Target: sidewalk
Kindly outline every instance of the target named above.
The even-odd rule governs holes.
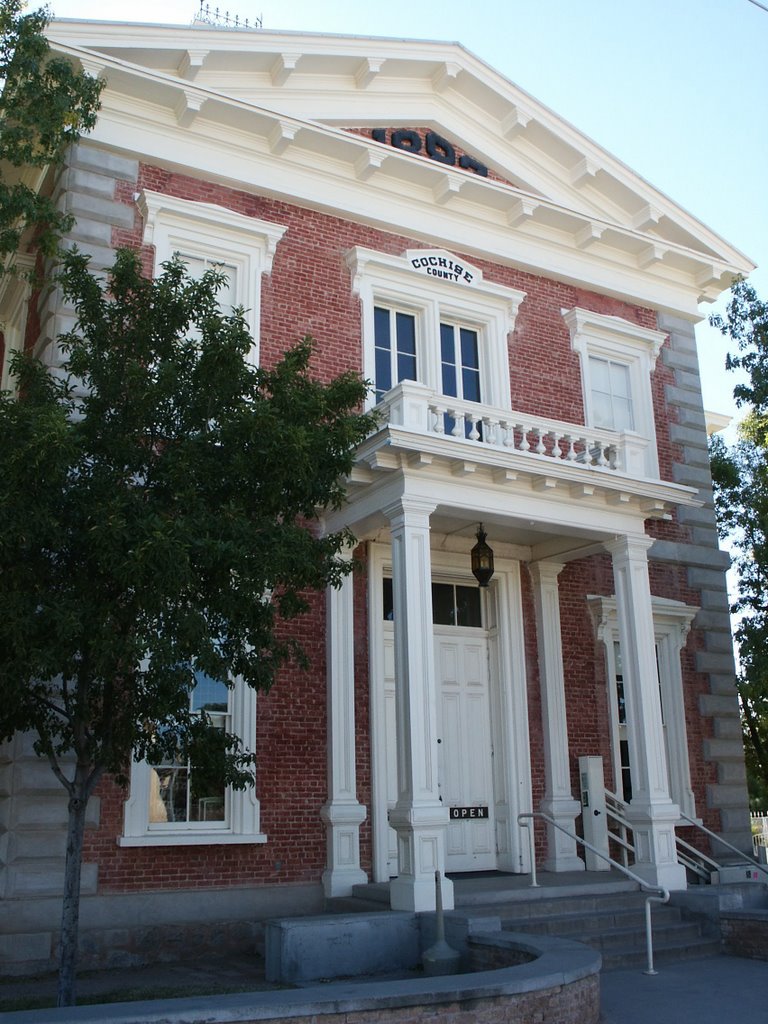
[[[601,973],[601,1024],[719,1024],[768,1022],[768,962],[721,955],[700,960],[693,960],[660,966],[658,975],[648,977],[638,969],[625,969]]]

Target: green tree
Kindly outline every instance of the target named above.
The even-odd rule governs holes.
[[[737,405],[749,409],[739,428],[739,440],[730,448],[719,436],[712,439],[710,449],[718,527],[721,537],[730,541],[738,582],[738,594],[731,610],[737,615],[735,635],[739,651],[738,686],[743,723],[750,798],[754,809],[768,810],[768,305],[759,299],[753,287],[742,279],[734,284],[725,316],[713,316],[710,321],[737,344],[737,351],[728,355],[727,368],[742,372],[746,378],[733,389]]]
[[[87,258],[75,252],[63,256],[62,287],[77,312],[77,329],[60,339],[66,361],[55,375],[28,357],[16,358],[18,394],[0,397],[0,575],[0,741],[20,730],[36,731],[36,751],[46,758],[67,792],[69,813],[59,992],[60,1006],[74,1002],[81,854],[87,801],[105,772],[124,782],[132,758],[189,762],[197,776],[241,787],[252,781],[251,756],[238,740],[189,710],[196,669],[228,683],[236,676],[258,690],[268,690],[282,664],[303,661],[302,651],[278,625],[307,609],[306,592],[339,584],[349,565],[338,554],[350,538],[343,533],[322,536],[317,524],[321,509],[340,506],[355,446],[371,431],[373,418],[358,411],[367,389],[352,372],[321,385],[309,374],[312,344],[305,338],[271,370],[255,368],[245,359],[252,343],[241,314],[222,316],[215,296],[224,279],[216,271],[191,281],[181,263],[172,260],[155,281],[143,279],[137,255],[121,251],[105,285],[87,271]]]
[[[43,31],[51,18],[46,8],[25,15],[23,0],[0,0],[0,216],[0,274],[13,266],[13,258],[23,243],[34,239],[35,251],[46,257],[54,256],[61,237],[72,224],[71,216],[57,209],[50,195],[40,188],[46,169],[60,163],[67,148],[95,124],[103,83],[79,71],[65,59],[52,56]]]

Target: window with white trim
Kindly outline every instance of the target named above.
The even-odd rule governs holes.
[[[695,800],[691,785],[681,659],[682,650],[692,621],[699,609],[670,599],[652,597],[657,671],[670,795],[681,811],[695,819]],[[615,597],[594,597],[587,598],[600,637],[605,647],[608,703],[614,776],[617,795],[628,802],[631,798],[631,761],[627,731],[628,724],[616,603]]]
[[[507,340],[525,293],[484,281],[481,271],[462,261],[463,275],[452,275],[435,265],[435,277],[418,271],[413,264],[430,259],[445,266],[459,266],[458,259],[441,250],[410,251],[399,257],[357,247],[347,253],[347,262],[353,274],[353,290],[361,297],[363,313],[364,376],[374,382],[374,402],[378,402],[402,380],[414,380],[433,389],[436,394],[505,409],[510,408],[509,366]]]
[[[199,278],[207,269],[220,269],[228,279],[219,294],[219,303],[223,313],[230,313],[233,307],[242,307],[253,344],[248,360],[254,365],[258,364],[259,350],[261,275],[271,273],[273,257],[278,243],[287,229],[282,226],[238,213],[217,205],[186,200],[144,189],[136,200],[144,220],[143,243],[155,245],[155,270],[178,252],[193,278]]]
[[[666,337],[664,333],[637,325],[618,317],[600,314],[576,307],[562,313],[570,332],[572,345],[580,359],[586,426],[637,435],[647,442],[644,461],[646,475],[657,477],[659,469],[651,385],[651,376],[657,357]]]
[[[266,842],[266,837],[259,830],[260,808],[254,787],[238,790],[196,780],[194,767],[183,761],[170,760],[151,765],[146,761],[135,761],[132,766],[129,797],[124,806],[124,830],[117,843],[122,846],[150,846],[249,843]],[[256,692],[239,679],[230,687],[199,671],[190,698],[192,712],[205,712],[215,726],[226,730],[239,737],[245,749],[254,754],[256,739]]]

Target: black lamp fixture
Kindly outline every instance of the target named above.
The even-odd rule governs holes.
[[[486,542],[486,535],[480,522],[477,532],[477,542],[471,551],[471,565],[472,573],[478,581],[480,587],[487,587],[494,573],[494,557],[492,549]]]

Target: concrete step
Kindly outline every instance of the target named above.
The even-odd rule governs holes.
[[[644,908],[618,908],[614,910],[603,910],[586,916],[576,913],[533,918],[525,920],[512,916],[502,916],[502,925],[505,930],[514,931],[523,930],[537,933],[577,937],[584,934],[598,934],[611,930],[645,930],[645,917]],[[655,926],[678,924],[682,920],[679,908],[663,906],[654,908],[652,919]]]
[[[722,952],[719,940],[704,937],[692,940],[677,942],[654,943],[653,948],[654,965],[668,964],[690,959],[698,959],[718,955]],[[630,967],[644,966],[647,962],[646,946],[642,948],[630,947],[625,948],[617,947],[603,953],[603,970],[615,970]]]

